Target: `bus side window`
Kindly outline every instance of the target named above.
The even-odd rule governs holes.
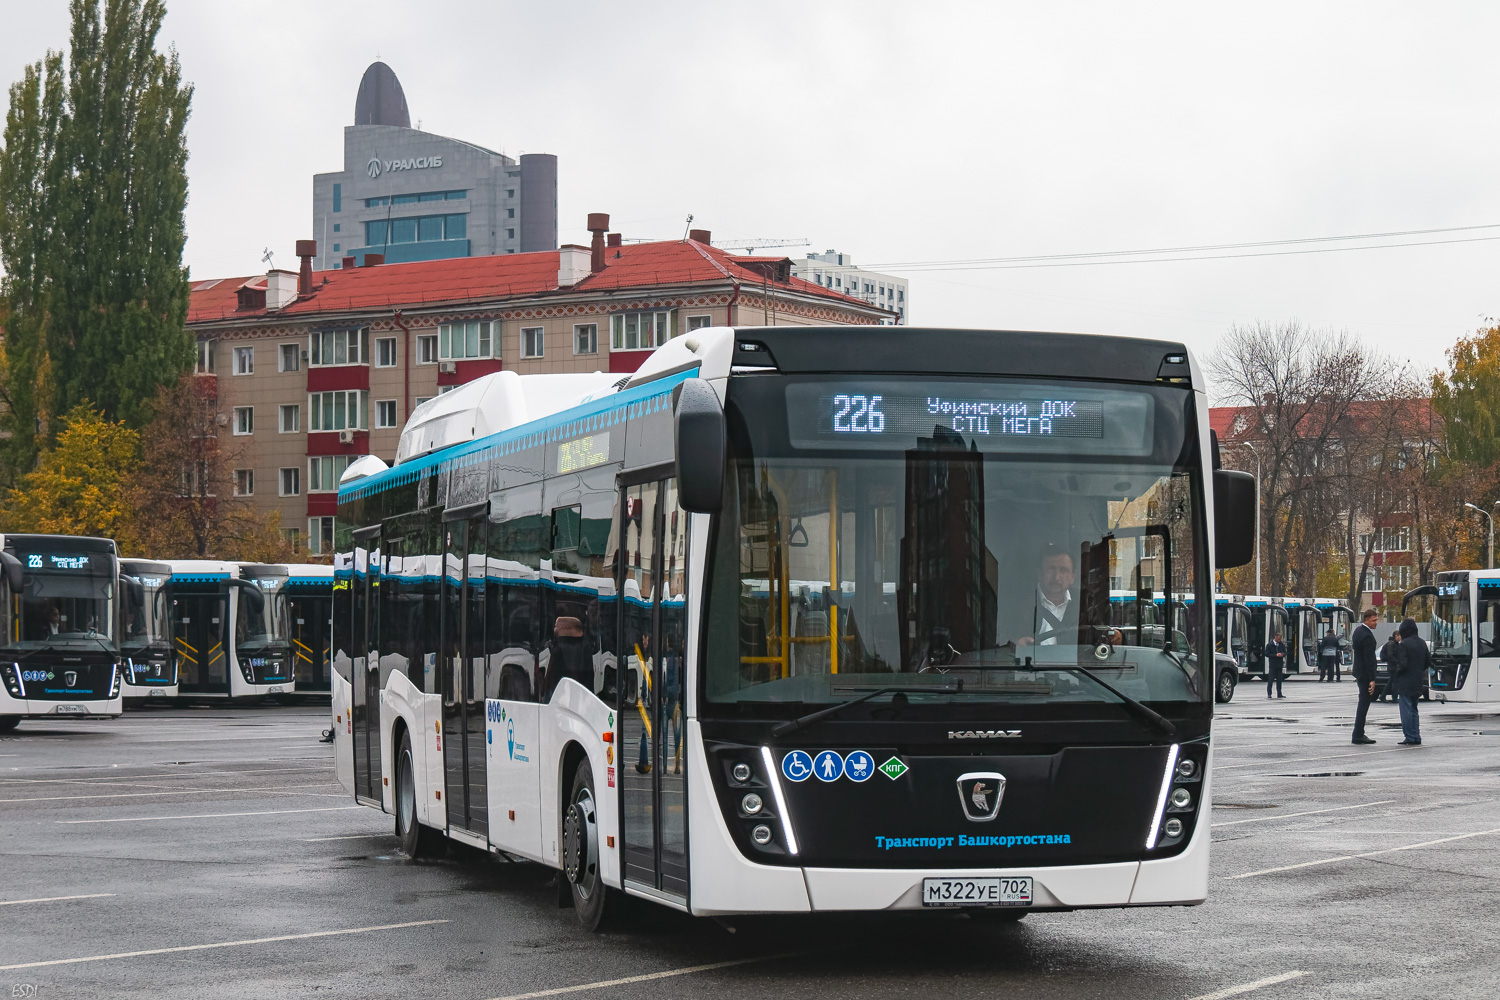
[[[550,519],[541,513],[540,483],[503,491],[492,497],[486,559],[488,580],[486,617],[489,623],[486,636],[487,677],[486,686],[488,696],[514,701],[534,701],[537,695],[537,655],[539,651],[541,559],[551,534]]]

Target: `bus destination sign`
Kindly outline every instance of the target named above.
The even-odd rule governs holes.
[[[33,553],[27,555],[27,568],[35,570],[72,571],[86,571],[90,569],[91,563],[91,557],[87,555],[42,554]]]

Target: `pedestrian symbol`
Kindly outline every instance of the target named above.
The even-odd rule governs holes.
[[[892,780],[897,779],[908,770],[908,766],[898,758],[894,756],[880,766],[879,770]]]
[[[783,773],[789,781],[800,782],[810,777],[813,771],[813,759],[807,752],[799,750],[790,751],[783,759],[781,766]]]
[[[844,760],[836,751],[826,750],[819,753],[814,761],[813,768],[814,772],[819,779],[825,782],[831,782],[836,780],[844,773]]]
[[[853,781],[862,782],[866,780],[874,773],[875,767],[873,759],[866,751],[854,751],[845,758],[844,767],[844,774]]]

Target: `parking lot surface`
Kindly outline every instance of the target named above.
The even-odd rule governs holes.
[[[441,861],[411,866],[398,854],[389,817],[351,803],[334,780],[323,706],[137,710],[116,721],[27,722],[0,741],[0,995],[48,997],[401,997],[446,998],[592,997],[851,998],[1025,996],[1032,998],[1494,998],[1500,976],[1500,707],[1423,705],[1423,747],[1401,748],[1394,704],[1372,710],[1374,746],[1350,745],[1354,685],[1293,680],[1285,700],[1265,700],[1262,685],[1244,683],[1217,722],[1210,899],[1203,907],[1034,914],[1015,926],[991,925],[956,914],[742,919],[728,925],[643,906],[619,930],[591,936],[558,904],[553,872],[463,849]]]

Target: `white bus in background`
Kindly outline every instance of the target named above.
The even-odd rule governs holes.
[[[334,573],[332,566],[317,564],[281,564],[287,575],[284,585],[287,625],[292,663],[292,680],[297,694],[327,694],[331,688],[331,637]]]
[[[1434,584],[1412,589],[1403,597],[1402,617],[1414,617],[1421,636],[1431,644],[1432,662],[1429,678],[1430,697],[1440,701],[1473,702],[1500,702],[1500,646],[1497,642],[1497,625],[1500,621],[1500,570],[1460,570],[1435,573]]]
[[[25,718],[119,716],[124,709],[121,693],[123,661],[117,639],[121,599],[141,603],[138,583],[122,587],[115,543],[112,539],[58,535],[0,534],[0,682],[0,733],[12,730]]]
[[[1202,375],[1180,344],[1113,337],[885,328],[784,328],[695,330],[658,348],[632,377],[490,374],[417,407],[402,434],[394,467],[368,456],[351,465],[339,485],[332,700],[338,776],[357,801],[392,814],[404,850],[416,857],[454,841],[556,867],[581,922],[597,928],[625,894],[700,915],[968,908],[975,916],[1014,920],[1034,910],[1201,903],[1207,896],[1214,677],[1212,571],[1252,557],[1254,480],[1218,469]],[[1150,577],[1176,596],[1157,627],[1114,627],[1109,587]],[[1041,569],[1071,572],[1080,622],[1047,627],[1036,597]],[[1158,616],[1149,589],[1119,612],[1128,621]],[[610,686],[605,657],[630,664]]]
[[[179,697],[199,699],[256,699],[289,691],[291,684],[286,659],[273,666],[268,657],[241,655],[243,640],[260,636],[266,599],[260,587],[252,580],[242,579],[239,563],[210,560],[168,560],[172,575],[172,635],[177,665]]]
[[[120,563],[122,578],[128,577],[140,584],[142,603],[138,606],[128,600],[120,602],[120,646],[124,657],[123,696],[127,705],[138,704],[154,699],[165,701],[178,694],[177,666],[173,648],[172,623],[171,565],[164,562],[139,559],[121,559]]]

